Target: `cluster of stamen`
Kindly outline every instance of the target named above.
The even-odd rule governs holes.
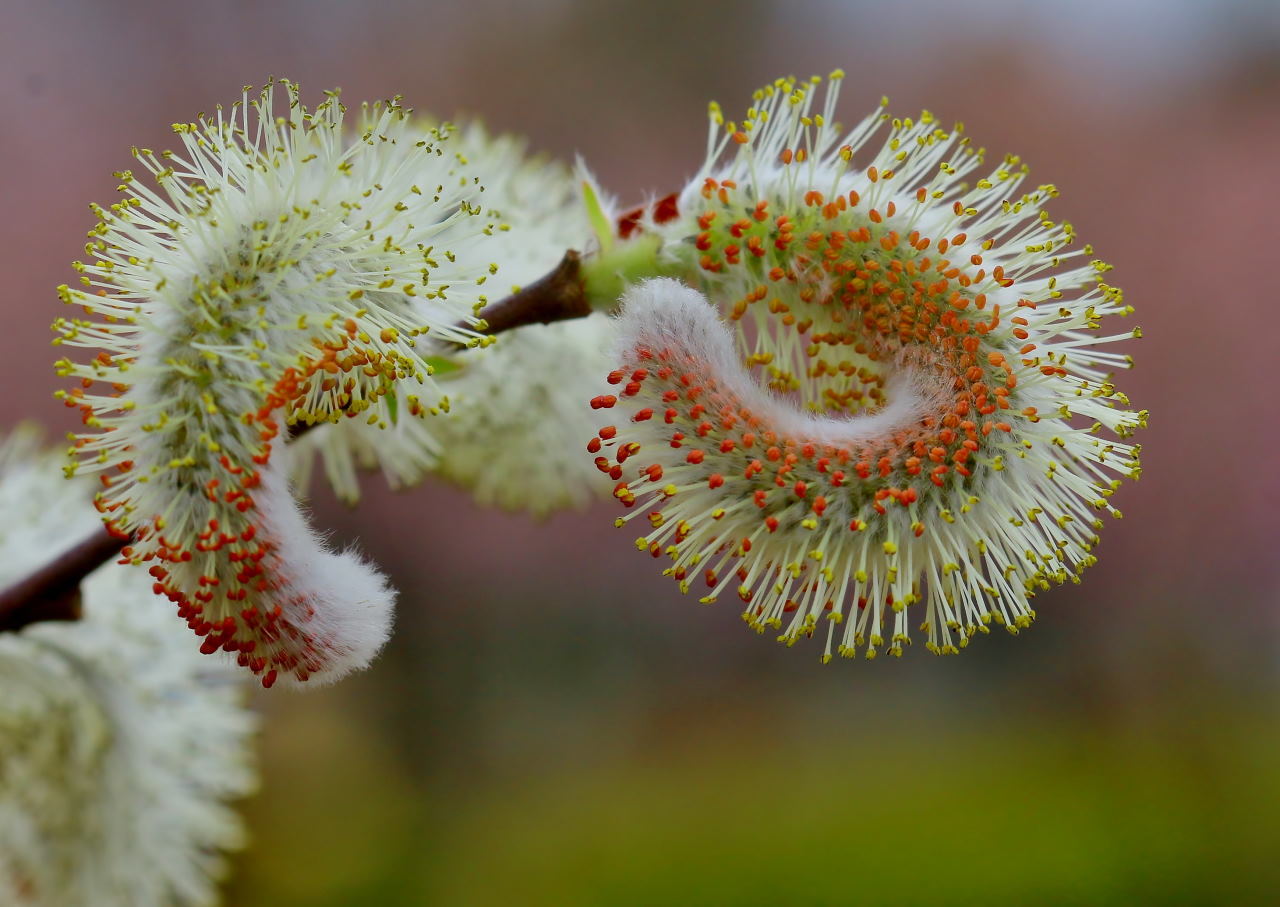
[[[203,652],[228,651],[270,687],[281,674],[302,681],[349,656],[351,645],[332,630],[341,620],[316,613],[316,578],[287,560],[283,550],[317,545],[299,519],[272,453],[284,428],[364,415],[373,424],[426,415],[431,406],[396,390],[401,381],[428,382],[433,366],[415,347],[423,334],[473,346],[486,342],[468,324],[486,300],[465,288],[482,286],[497,266],[458,265],[455,252],[434,243],[492,231],[468,197],[479,190],[447,161],[440,165],[456,185],[424,191],[414,181],[430,175],[449,132],[414,129],[396,100],[364,108],[364,132],[343,137],[343,108],[333,96],[309,114],[299,105],[296,87],[289,83],[290,119],[273,117],[271,89],[223,114],[176,127],[190,159],[136,152],[168,198],[139,183],[130,173],[119,174],[125,200],[98,214],[87,250],[95,260],[75,266],[95,294],[62,286],[60,296],[98,318],[57,320],[58,343],[102,348],[89,363],[60,360],[59,372],[79,382],[61,395],[91,430],[75,438],[69,471],[97,470],[103,488],[96,503],[111,531],[131,539],[122,560],[144,566],[198,637]],[[323,552],[336,569],[365,576],[364,564]],[[439,270],[466,280],[452,303]],[[261,214],[237,223],[242,205]]]
[[[808,114],[809,92],[786,80],[765,91],[741,127],[711,113],[738,151],[730,166],[712,168],[680,196],[680,217],[662,231],[686,282],[703,290],[733,332],[721,338],[687,302],[675,306],[692,325],[649,328],[636,320],[619,368],[608,377],[618,391],[596,397],[591,406],[619,413],[588,445],[598,468],[616,481],[615,497],[651,527],[636,546],[673,562],[667,571],[685,590],[703,584],[706,603],[735,587],[749,625],[778,628],[789,645],[829,620],[826,655],[901,651],[909,642],[908,605],[926,603],[920,624],[933,652],[952,653],[994,621],[1016,632],[1034,618],[1028,599],[1052,584],[1074,579],[1094,561],[1098,509],[1118,514],[1107,501],[1121,474],[1138,475],[1137,447],[1094,437],[1104,427],[1126,436],[1146,417],[1114,407],[1126,403],[1097,365],[1124,365],[1125,357],[1083,348],[1121,338],[1086,335],[1104,314],[1128,314],[1119,291],[1096,278],[1109,268],[1100,263],[1043,277],[1070,256],[1071,225],[1054,223],[1039,209],[1054,187],[1009,197],[1026,172],[1014,156],[973,188],[957,178],[982,160],[982,153],[922,120],[893,121],[889,140],[856,169],[853,160],[877,123],[859,127],[852,142],[839,146],[825,115]],[[1085,428],[1071,423],[1079,415],[1095,421]],[[961,164],[941,159],[953,147]],[[1065,292],[1093,284],[1074,299]]]
[[[907,352],[932,363],[949,398],[943,411],[900,451],[900,461],[876,469],[903,470],[913,477],[925,470],[939,486],[952,471],[963,477],[971,475],[982,440],[992,432],[1012,430],[1002,416],[1018,383],[1012,363],[983,339],[1002,326],[1001,307],[973,289],[988,281],[1006,289],[1014,284],[998,265],[989,275],[980,253],[956,256],[969,239],[963,232],[935,241],[914,229],[905,237],[891,225],[898,214],[891,200],[883,213],[871,207],[862,217],[856,190],[828,202],[819,191],[805,192],[802,227],[789,214],[770,215],[768,199],[754,203],[751,216],[722,227],[723,215],[739,207],[729,191],[738,188],[707,178],[702,195],[721,201],[698,217],[699,268],[715,274],[742,265],[743,248],[760,262],[751,270],[764,278],[729,304],[726,314],[733,322],[764,309],[757,322],[756,350],[746,358],[747,367],[766,370],[766,385],[781,393],[797,392],[802,406],[817,413],[856,412],[883,404],[884,367]],[[1036,307],[1031,301],[1018,300],[1019,307]],[[1012,324],[1026,324],[1026,319],[1015,315]],[[1033,352],[1034,344],[1025,344],[1022,354]]]

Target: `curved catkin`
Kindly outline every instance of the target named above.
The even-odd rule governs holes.
[[[310,532],[292,500],[277,451],[287,426],[333,420],[354,412],[385,423],[395,387],[413,385],[400,418],[421,417],[435,394],[428,340],[479,345],[474,313],[488,301],[483,286],[497,268],[486,255],[486,241],[501,227],[478,203],[482,188],[453,146],[449,126],[421,130],[397,99],[365,105],[350,118],[334,92],[312,111],[302,105],[297,86],[286,82],[174,129],[184,142],[181,153],[135,151],[155,186],[129,173],[118,174],[123,200],[97,212],[79,289],[60,288],[65,302],[83,307],[91,317],[58,319],[58,342],[97,351],[88,362],[59,361],[59,372],[79,382],[61,396],[82,412],[87,431],[75,440],[69,472],[97,471],[103,487],[96,501],[110,529],[134,536],[124,556],[148,570],[209,651],[230,651],[269,686],[277,680],[333,679],[368,662],[388,633],[393,596],[380,574],[354,555],[331,552]]]
[[[611,392],[592,401],[610,419],[587,448],[617,482],[615,497],[634,510],[618,525],[648,524],[636,547],[671,561],[666,571],[686,589],[705,587],[704,602],[734,591],[745,604],[744,619],[760,632],[771,626],[788,645],[827,626],[825,656],[903,652],[917,623],[935,653],[954,653],[993,621],[1015,632],[1034,618],[1029,598],[1093,564],[1100,510],[1119,516],[1108,500],[1123,476],[1138,476],[1138,447],[1119,441],[1146,422],[1111,382],[1110,369],[1129,364],[1127,356],[1095,348],[1141,333],[1095,334],[1103,317],[1130,314],[1120,291],[1102,279],[1110,266],[1081,258],[1071,225],[1051,220],[1044,208],[1055,187],[1023,188],[1027,170],[1013,155],[980,176],[984,156],[957,130],[943,131],[927,111],[916,121],[875,113],[845,133],[834,122],[838,71],[820,107],[814,103],[819,81],[780,80],[759,92],[742,123],[727,122],[714,104],[707,163],[662,218],[650,217],[638,227],[662,237],[669,268],[707,297],[669,281],[644,284],[625,299]]]

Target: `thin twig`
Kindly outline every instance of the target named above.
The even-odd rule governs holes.
[[[18,630],[31,623],[48,620],[74,620],[80,617],[80,583],[92,572],[118,555],[131,539],[114,536],[104,528],[81,541],[61,555],[0,592],[0,632]],[[479,330],[494,335],[533,323],[547,323],[586,316],[591,310],[583,282],[579,253],[570,249],[551,272],[513,294],[485,308],[479,313],[485,324]],[[321,423],[291,426],[288,437],[293,440]]]
[[[53,560],[0,593],[0,631],[15,630],[34,622],[52,620],[74,620],[80,617],[80,583],[93,571],[119,554],[130,540],[110,534],[104,526]]]
[[[485,323],[482,331],[491,335],[534,323],[548,323],[587,316],[591,311],[581,272],[581,259],[578,252],[570,249],[551,272],[513,294],[485,308],[480,314]]]

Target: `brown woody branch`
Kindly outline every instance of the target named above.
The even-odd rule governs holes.
[[[31,623],[50,620],[74,620],[80,617],[80,584],[92,572],[120,554],[131,540],[113,535],[104,528],[82,540],[66,552],[0,592],[0,632],[18,630]],[[547,323],[586,316],[591,310],[583,282],[579,252],[569,250],[555,269],[530,285],[482,310],[483,332],[492,335],[535,323]],[[289,437],[295,439],[316,425],[295,425],[290,428]]]
[[[61,555],[0,593],[0,631],[15,630],[34,622],[52,620],[74,620],[80,617],[80,583],[93,571],[119,554],[130,539],[114,536],[102,527]]]
[[[485,323],[482,331],[491,335],[534,323],[548,323],[587,316],[591,311],[581,271],[581,258],[578,252],[570,249],[551,272],[515,293],[485,308],[480,314]]]

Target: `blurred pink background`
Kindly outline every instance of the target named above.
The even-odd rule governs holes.
[[[1280,883],[1273,851],[1280,836],[1280,558],[1277,553],[1280,483],[1273,264],[1280,235],[1280,7],[1271,2],[885,3],[841,2],[571,2],[124,2],[4,0],[0,46],[0,255],[7,278],[0,425],[35,419],[57,436],[73,426],[56,402],[49,327],[91,221],[87,203],[113,201],[112,171],[130,167],[129,146],[171,147],[168,127],[275,75],[300,80],[309,103],[337,85],[349,102],[398,93],[423,112],[475,114],[557,156],[580,154],[624,201],[673,190],[700,164],[708,99],[736,111],[772,77],[848,70],[840,114],[852,122],[887,94],[896,113],[931,109],[995,153],[1014,151],[1063,193],[1051,208],[1112,264],[1146,337],[1130,346],[1138,367],[1116,383],[1150,414],[1142,479],[1116,495],[1125,520],[1108,525],[1091,575],[1037,599],[1038,623],[1019,638],[981,637],[959,658],[935,659],[918,646],[902,660],[819,666],[815,647],[786,650],[745,630],[730,604],[707,609],[681,597],[611,524],[611,505],[541,523],[475,508],[464,495],[435,483],[395,496],[370,476],[365,503],[349,511],[316,487],[316,522],[360,543],[402,589],[397,636],[371,671],[330,690],[262,695],[264,790],[245,806],[255,842],[236,862],[230,904],[693,904],[1253,902]]]

